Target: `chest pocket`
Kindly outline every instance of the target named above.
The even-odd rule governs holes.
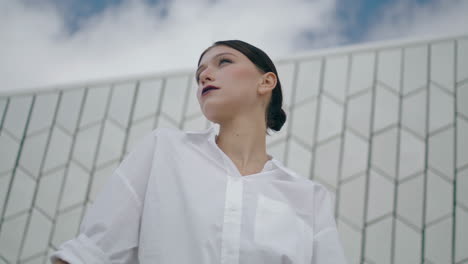
[[[313,240],[313,231],[311,227],[304,222],[288,204],[272,199],[260,194],[258,198],[257,210],[255,214],[254,239],[255,244],[260,248],[259,253],[262,254],[262,258],[272,264],[310,264],[312,260]]]

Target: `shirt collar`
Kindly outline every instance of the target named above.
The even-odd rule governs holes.
[[[210,127],[206,129],[202,130],[188,130],[184,132],[189,136],[189,137],[193,139],[204,140],[209,140],[213,142],[215,141],[215,138],[219,131],[219,125],[211,123],[210,122]],[[271,155],[267,154],[271,157],[271,161],[273,165],[280,169],[287,174],[292,177],[297,178],[300,176],[292,170],[288,168],[280,161],[276,159]]]

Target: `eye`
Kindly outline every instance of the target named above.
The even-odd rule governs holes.
[[[225,58],[221,58],[219,62],[219,64],[224,63],[222,62],[227,62],[231,63],[232,61],[229,59]]]
[[[219,63],[220,64],[224,63],[225,62],[232,63],[232,60],[225,58],[220,58]],[[197,82],[199,82],[200,75],[198,74],[197,73],[196,78],[195,76]]]

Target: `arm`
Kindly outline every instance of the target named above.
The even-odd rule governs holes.
[[[140,226],[144,195],[146,188],[146,180],[151,172],[156,133],[153,131],[137,143],[136,147],[131,151],[108,178],[92,204],[88,208],[80,226],[80,230],[78,236],[61,244],[57,250],[50,257],[50,263],[92,264],[103,263],[119,263],[123,264],[138,263],[139,230]]]
[[[52,254],[51,261],[53,263],[60,259],[69,263],[75,264],[114,263],[137,263],[137,252],[141,206],[136,200],[133,194],[131,187],[127,185],[124,175],[117,169],[108,179],[106,183],[98,194],[95,200],[87,210],[80,227],[78,236],[60,245],[57,251]]]

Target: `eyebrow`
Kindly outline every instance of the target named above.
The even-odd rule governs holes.
[[[235,54],[228,52],[222,52],[224,53],[220,53],[214,56],[213,59],[223,55],[229,54],[235,56],[236,56]],[[199,66],[196,72],[196,77],[198,78],[199,71],[206,65],[204,65],[203,64]]]

